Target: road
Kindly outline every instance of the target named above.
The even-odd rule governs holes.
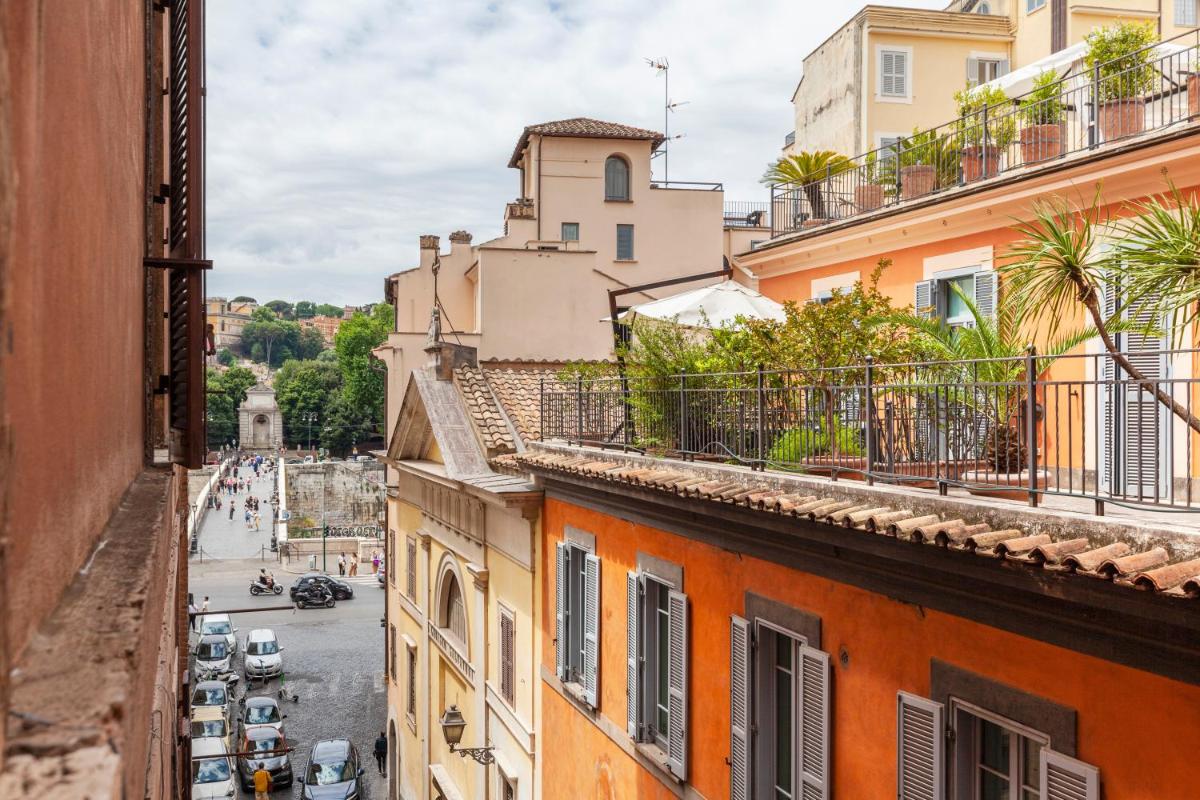
[[[273,628],[283,648],[286,694],[298,696],[298,702],[285,701],[282,709],[288,716],[284,726],[291,745],[296,747],[294,769],[299,777],[311,746],[321,738],[350,738],[358,749],[365,769],[366,798],[386,798],[385,779],[377,773],[372,755],[374,739],[385,728],[386,708],[383,631],[384,596],[367,564],[367,574],[351,580],[355,593],[354,599],[338,602],[334,609],[284,610],[234,614],[233,619],[240,645],[235,668],[241,673],[241,653],[247,633],[254,628]],[[221,511],[211,510],[200,526],[199,541],[204,555],[191,557],[189,587],[198,605],[206,595],[212,611],[278,606],[288,604],[287,588],[299,575],[286,572],[267,549],[265,562],[258,557],[269,544],[269,525],[265,520],[260,531],[247,531],[240,517],[246,492],[236,496],[238,510],[233,522],[228,521],[228,496],[221,498],[227,507]],[[281,596],[250,596],[248,589],[250,579],[265,565],[286,588]],[[262,515],[269,521],[271,482],[263,478],[250,490],[262,500]],[[275,694],[280,682],[272,681],[266,689],[256,684],[249,694]],[[276,797],[299,797],[299,785],[271,793]]]

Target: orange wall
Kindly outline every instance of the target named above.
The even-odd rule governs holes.
[[[833,796],[876,798],[894,796],[896,751],[895,710],[898,689],[929,696],[930,659],[936,658],[1078,710],[1077,757],[1099,767],[1108,798],[1174,798],[1194,782],[1196,753],[1200,751],[1200,687],[1153,675],[886,597],[548,498],[545,504],[543,570],[552,575],[554,546],[567,523],[594,534],[602,568],[600,712],[623,731],[625,715],[625,571],[635,568],[638,550],[682,565],[690,609],[689,761],[690,783],[707,798],[725,797],[728,793],[729,715],[729,616],[743,613],[743,594],[747,589],[822,617],[822,649],[833,654]],[[545,797],[653,798],[670,796],[659,783],[552,689],[543,690],[544,741],[555,742],[555,757],[544,761],[543,787]],[[553,615],[543,615],[543,670],[554,671]],[[551,582],[543,582],[544,603],[553,605]],[[836,656],[844,648],[850,658],[844,667]],[[1137,699],[1114,704],[1114,698]]]

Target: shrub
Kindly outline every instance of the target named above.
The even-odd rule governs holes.
[[[1047,70],[1038,75],[1033,82],[1033,89],[1021,102],[1020,106],[1022,118],[1027,125],[1052,125],[1061,123],[1064,118],[1064,108],[1062,100],[1062,86],[1058,73],[1054,70]]]
[[[781,464],[801,462],[808,458],[832,455],[830,438],[823,424],[815,427],[789,429],[773,442],[767,459],[774,463]],[[834,428],[839,457],[860,457],[864,452],[859,430],[835,423]]]
[[[979,146],[983,141],[985,110],[987,117],[987,133],[988,143],[1002,149],[1008,147],[1014,139],[1016,125],[1014,115],[1009,112],[1009,99],[1003,89],[996,87],[968,87],[955,93],[954,97],[958,106],[958,131],[961,142],[968,146]]]
[[[1092,31],[1084,38],[1088,46],[1084,60],[1089,71],[1099,67],[1099,85],[1097,89],[1101,102],[1106,102],[1141,97],[1150,91],[1154,83],[1155,69],[1153,63],[1154,53],[1149,48],[1158,39],[1154,23],[1125,23]]]

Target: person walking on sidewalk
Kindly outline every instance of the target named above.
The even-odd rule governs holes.
[[[357,576],[358,572],[358,558],[357,553],[352,552],[349,561],[349,576]]]
[[[374,744],[374,755],[377,762],[379,773],[382,777],[387,774],[385,768],[388,745],[388,741],[385,733],[381,731]]]
[[[231,498],[229,502],[229,520],[232,520],[234,516],[236,503],[235,499]]]
[[[195,632],[196,628],[196,617],[199,610],[193,601],[189,601],[188,609],[189,617],[189,627],[191,632]]]
[[[344,577],[346,573],[346,560],[345,553],[343,552],[339,554],[338,563],[339,575]]]
[[[375,549],[372,554],[372,574],[377,574],[381,560],[381,556],[379,550]]]

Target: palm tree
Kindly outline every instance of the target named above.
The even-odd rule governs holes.
[[[825,218],[824,200],[819,182],[829,177],[849,170],[855,167],[855,163],[845,156],[830,150],[805,151],[789,156],[783,156],[769,166],[761,179],[762,183],[770,185],[788,184],[802,188],[808,201],[813,218],[820,219]]]
[[[1083,306],[1109,356],[1131,379],[1195,431],[1200,433],[1200,420],[1131,362],[1112,339],[1122,308],[1110,319],[1105,318],[1101,300],[1105,286],[1115,291],[1114,277],[1128,275],[1137,288],[1125,294],[1125,309],[1145,310],[1136,304],[1154,297],[1155,312],[1165,308],[1188,309],[1200,295],[1200,284],[1187,273],[1186,260],[1171,257],[1171,242],[1178,246],[1180,235],[1189,229],[1193,237],[1200,228],[1196,213],[1179,212],[1182,223],[1144,216],[1127,223],[1126,228],[1141,237],[1105,254],[1097,246],[1097,232],[1107,223],[1100,209],[1099,191],[1090,208],[1076,211],[1062,198],[1036,204],[1032,221],[1020,221],[1014,229],[1024,237],[1009,249],[1010,260],[999,268],[1011,296],[1016,298],[1016,312],[1020,318],[1034,323],[1045,322],[1052,336],[1056,333],[1062,320],[1069,318],[1077,303]],[[1130,257],[1138,259],[1136,270],[1124,265]],[[1199,227],[1189,228],[1193,219]],[[1193,257],[1197,246],[1192,239]]]

